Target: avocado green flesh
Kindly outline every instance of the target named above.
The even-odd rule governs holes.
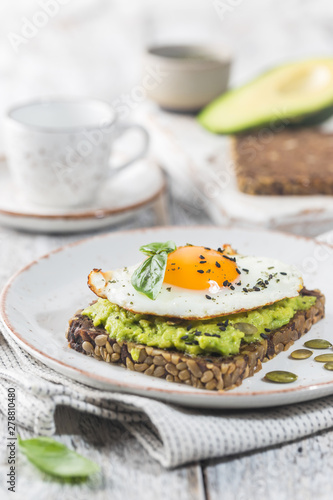
[[[85,309],[82,314],[89,317],[93,322],[94,326],[103,326],[111,338],[120,341],[134,342],[140,344],[166,349],[173,349],[193,355],[202,355],[210,353],[225,355],[238,354],[241,342],[251,343],[262,339],[260,333],[267,334],[265,329],[274,330],[280,328],[288,323],[298,310],[308,310],[315,302],[317,297],[309,296],[299,296],[294,298],[283,299],[271,305],[265,306],[252,311],[203,320],[186,320],[150,315],[135,314],[110,302],[106,299],[100,299],[95,303]],[[258,329],[254,335],[246,335],[234,326],[238,323],[250,323]],[[227,328],[220,326],[228,320]]]
[[[317,123],[326,119],[333,114],[333,59],[313,59],[276,67],[243,86],[230,91],[219,97],[202,110],[198,117],[198,121],[211,132],[228,134],[241,132],[262,126],[268,125],[273,132],[283,125],[297,125]]]

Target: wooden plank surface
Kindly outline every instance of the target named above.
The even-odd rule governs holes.
[[[282,446],[267,450],[259,451],[212,462],[206,466],[204,473],[207,495],[207,500],[245,500],[254,499],[277,500],[332,500],[333,482],[333,431],[326,431],[315,436]]]
[[[57,431],[56,439],[95,461],[101,466],[101,472],[83,484],[68,484],[51,478],[35,469],[21,454],[17,462],[18,474],[17,490],[14,498],[21,500],[45,499],[50,500],[77,498],[79,500],[93,499],[100,500],[108,498],[130,500],[134,499],[153,500],[161,499],[200,500],[250,500],[260,498],[267,500],[326,500],[332,499],[333,479],[333,431],[328,431],[307,439],[273,449],[254,452],[205,463],[202,467],[198,464],[167,471],[151,458],[132,436],[117,423],[66,408],[60,408],[56,413]],[[0,458],[0,500],[11,498],[6,489],[5,480],[7,469],[5,452],[2,447]],[[5,419],[1,417],[1,443],[5,438]],[[32,434],[21,428],[20,433],[23,438],[29,438]]]

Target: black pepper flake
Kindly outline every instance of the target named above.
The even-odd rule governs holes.
[[[213,337],[221,338],[220,335],[216,334],[212,334],[212,338]]]
[[[201,259],[200,264],[203,264],[207,262],[206,260],[202,260]]]
[[[171,287],[167,287],[166,290],[169,292],[171,292]]]
[[[189,324],[186,329],[187,329],[187,331],[191,330],[192,326],[193,325]]]
[[[247,288],[243,288],[243,290],[246,294],[248,292]]]
[[[209,333],[204,333],[205,336],[211,337],[212,335]]]
[[[183,335],[181,338],[181,340],[186,340],[190,337],[187,335]]]
[[[225,287],[229,285],[229,281],[227,280],[226,279],[223,283],[223,287],[224,285]]]
[[[239,282],[238,281],[237,286],[241,286],[241,284],[243,283]]]
[[[245,268],[242,268],[243,271],[247,273],[249,273],[249,270]]]
[[[202,255],[201,255],[198,257],[202,260],[203,260],[206,258]]]
[[[223,325],[224,326],[219,326],[219,329],[222,331],[226,331],[226,327]]]
[[[171,266],[175,266],[177,264],[175,263],[171,263]]]
[[[212,249],[208,247],[203,247],[207,250],[210,251]]]
[[[197,270],[198,273],[202,274],[205,272],[202,270]]]
[[[197,345],[199,345],[199,342],[197,340],[194,340],[193,339],[192,344]]]
[[[211,269],[209,269],[205,271],[207,272],[205,273],[210,273],[211,271]]]
[[[236,288],[232,285],[230,285],[230,289],[233,290]]]
[[[236,266],[236,272],[239,274],[241,274],[241,272]]]
[[[226,319],[224,323],[225,326],[227,327],[229,323],[229,319]]]
[[[219,253],[223,253],[225,251],[223,250],[219,247],[217,250]]]
[[[269,337],[269,336],[263,333],[261,333],[260,336],[264,339],[268,339]]]
[[[260,288],[256,286],[252,288],[254,289],[252,290],[256,291],[260,291]]]
[[[176,269],[175,268],[171,268],[171,271],[175,271]]]
[[[220,263],[216,261],[215,264],[217,268],[220,268],[221,267]]]
[[[119,317],[120,316],[116,316],[115,320],[116,318],[118,321]]]
[[[225,255],[223,255],[223,257],[231,261],[236,262],[236,258],[233,258],[229,256]]]
[[[185,342],[185,345],[192,345],[192,342]]]
[[[268,278],[270,281],[273,277],[272,273],[271,275],[270,273]]]
[[[206,294],[206,296],[205,294],[206,299],[211,300],[212,298],[212,297]]]
[[[265,284],[268,285],[269,285],[269,281],[267,280],[265,280]]]
[[[267,332],[271,332],[271,329],[267,328],[265,328],[266,333]]]
[[[199,331],[197,331],[193,334],[196,336],[201,336],[201,332]]]
[[[280,272],[281,275],[287,275],[287,273],[285,272]]]

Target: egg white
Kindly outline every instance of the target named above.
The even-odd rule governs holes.
[[[140,264],[130,267],[103,273],[99,270],[95,270],[90,273],[88,281],[89,286],[99,297],[106,298],[111,302],[136,313],[192,319],[200,319],[231,314],[242,311],[251,310],[283,299],[297,296],[303,285],[303,281],[297,268],[274,259],[236,255],[236,263],[241,272],[240,277],[240,284],[233,283],[234,290],[229,287],[220,288],[212,283],[210,290],[192,290],[164,284],[155,301],[134,289],[131,283],[132,274]],[[269,282],[264,286],[258,286],[258,280]]]

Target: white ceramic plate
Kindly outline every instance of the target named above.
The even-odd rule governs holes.
[[[302,271],[308,288],[320,288],[327,298],[327,317],[315,325],[307,335],[305,339],[324,338],[333,342],[333,318],[331,305],[333,298],[333,247],[313,240],[273,232],[213,227],[169,227],[113,233],[89,239],[74,245],[65,247],[29,265],[13,277],[2,293],[0,310],[2,319],[9,333],[21,347],[50,367],[74,379],[97,388],[126,392],[157,398],[181,405],[210,408],[245,408],[281,405],[314,399],[333,393],[333,373],[326,370],[312,359],[297,361],[288,358],[290,352],[283,352],[263,366],[262,370],[247,380],[237,389],[223,393],[205,391],[132,372],[85,356],[68,348],[65,335],[68,320],[76,310],[87,305],[94,297],[86,285],[87,274],[93,267],[108,269],[134,264],[142,258],[138,249],[142,245],[150,242],[172,239],[179,245],[189,243],[207,246],[215,248],[224,243],[231,243],[240,253],[269,256],[298,265]],[[262,380],[266,372],[277,369],[288,370],[298,374],[298,381],[288,385],[275,385]],[[304,340],[295,342],[295,348],[302,347]]]
[[[152,160],[144,159],[137,162],[105,183],[101,189],[97,201],[87,206],[69,209],[51,209],[26,202],[23,197],[14,187],[5,162],[0,163],[0,223],[7,226],[30,231],[60,233],[84,231],[101,228],[120,223],[134,215],[138,209],[146,207],[156,202],[165,190],[165,179],[163,173],[156,163]]]

